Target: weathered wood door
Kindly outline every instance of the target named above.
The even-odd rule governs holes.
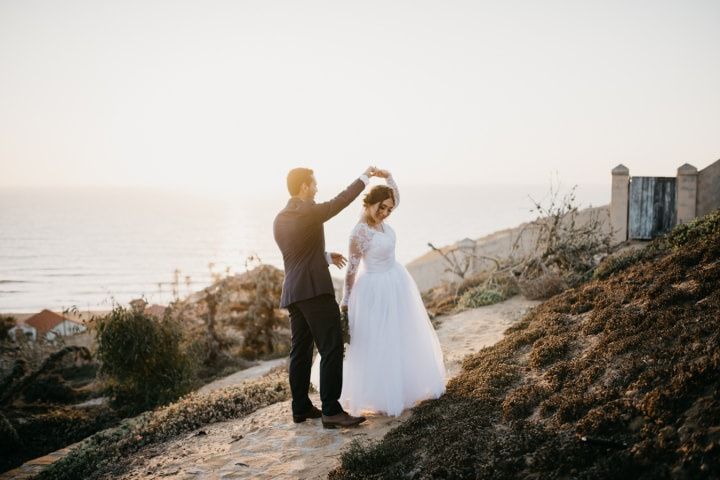
[[[672,177],[639,177],[633,176],[630,180],[628,230],[629,239],[651,239],[672,229],[676,222],[676,206],[675,201],[676,179]]]

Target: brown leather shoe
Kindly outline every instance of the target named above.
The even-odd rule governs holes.
[[[311,407],[308,411],[301,414],[293,414],[293,419],[294,423],[301,423],[305,421],[305,420],[309,418],[313,419],[322,417],[322,412],[317,408],[315,406],[311,406]]]
[[[356,426],[360,424],[366,420],[366,418],[362,416],[354,417],[345,412],[340,413],[335,415],[327,416],[323,414],[322,417],[322,423],[324,428],[331,429],[339,427],[352,427]]]

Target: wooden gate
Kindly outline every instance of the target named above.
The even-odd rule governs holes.
[[[676,222],[676,179],[672,177],[640,177],[632,176],[630,180],[628,223],[628,238],[633,239],[651,239],[672,229]]]

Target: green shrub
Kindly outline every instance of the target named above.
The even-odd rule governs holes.
[[[602,261],[594,271],[593,278],[603,280],[616,273],[620,272],[637,263],[655,258],[671,249],[676,249],[693,242],[702,241],[710,237],[720,230],[720,210],[716,210],[706,215],[695,219],[685,224],[678,225],[665,235],[657,238],[644,247],[611,255]]]
[[[96,378],[98,367],[97,363],[93,362],[91,363],[87,363],[80,365],[74,365],[57,370],[58,374],[65,380],[80,383],[82,384],[90,382]]]
[[[463,294],[459,302],[459,306],[465,309],[470,308],[474,308],[499,303],[507,298],[502,293],[495,290],[486,289],[481,286],[469,290]]]
[[[190,359],[180,348],[182,337],[181,329],[170,319],[159,319],[118,306],[108,315],[99,319],[96,326],[97,332],[97,357],[101,364],[100,371],[107,379],[114,406],[121,411],[130,412],[143,410],[172,401],[190,390],[192,382],[192,371]]]
[[[681,224],[675,227],[667,236],[667,240],[670,245],[675,248],[685,245],[691,242],[699,241],[720,231],[720,208],[702,217],[697,218],[685,224]]]
[[[16,430],[8,419],[0,411],[0,451],[4,453],[0,457],[0,472],[4,472],[8,470],[16,467],[22,463],[22,458],[18,458],[24,450],[24,446],[20,439]]]
[[[282,274],[276,269],[270,266],[263,265],[253,270],[255,277],[254,285],[255,289],[253,300],[249,304],[244,314],[240,316],[238,326],[244,331],[244,340],[242,348],[242,356],[248,359],[267,358],[282,356],[288,353],[290,346],[289,341],[283,341],[282,335],[278,335],[278,330],[287,324],[287,319],[282,315],[277,314],[277,308],[282,289]]]
[[[77,396],[75,390],[66,384],[62,377],[57,374],[52,374],[39,378],[27,386],[22,393],[23,397],[26,402],[48,402],[66,404],[75,401]]]
[[[0,341],[6,340],[10,340],[9,330],[16,325],[16,321],[15,317],[10,316],[0,315]]]
[[[20,440],[17,431],[2,413],[0,411],[0,447],[6,451],[17,450],[20,446]]]

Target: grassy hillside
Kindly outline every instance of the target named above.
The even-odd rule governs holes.
[[[417,406],[411,418],[375,445],[357,443],[342,456],[342,466],[330,474],[331,479],[389,478],[578,479],[632,478],[651,479],[673,478],[691,479],[720,478],[720,211],[688,225],[684,225],[639,251],[609,259],[597,269],[595,279],[556,296],[534,309],[497,344],[465,359],[462,373],[451,381],[443,398]]]

